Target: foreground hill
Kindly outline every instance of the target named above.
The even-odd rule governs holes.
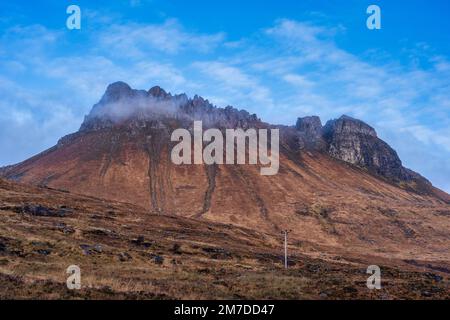
[[[346,248],[331,248],[317,244],[315,240],[293,241],[289,244],[289,270],[284,270],[282,260],[283,245],[280,235],[203,220],[149,213],[139,206],[78,195],[42,187],[33,187],[0,179],[0,299],[25,298],[58,299],[298,299],[449,299],[448,283],[450,270],[449,262],[435,257],[433,261],[395,257],[384,258],[369,250],[362,253]],[[367,265],[378,264],[382,271],[382,290],[370,290],[366,288]],[[75,264],[81,268],[81,290],[66,289],[67,267]],[[405,257],[413,251],[407,249]]]
[[[78,132],[62,138],[56,146],[24,162],[1,170],[3,177],[25,183],[69,191],[70,193],[129,203],[147,213],[200,219],[204,221],[229,224],[274,235],[285,229],[291,229],[291,239],[300,243],[306,241],[338,251],[343,250],[387,258],[418,259],[433,261],[450,261],[449,241],[450,219],[450,196],[432,186],[426,179],[404,167],[395,151],[379,138],[373,128],[361,121],[345,116],[322,125],[318,117],[299,118],[295,126],[275,126],[262,122],[254,115],[228,107],[224,109],[217,108],[199,96],[190,99],[185,95],[170,95],[157,86],[148,91],[131,89],[128,85],[120,82],[109,86],[99,103],[95,105]],[[175,165],[170,161],[171,132],[178,128],[192,129],[193,120],[202,120],[205,127],[228,128],[278,128],[280,132],[280,166],[278,174],[273,176],[260,176],[260,165]]]

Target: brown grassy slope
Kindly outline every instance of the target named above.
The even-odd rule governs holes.
[[[279,234],[271,233],[198,219],[152,214],[138,206],[71,194],[53,190],[28,186],[0,180],[0,298],[93,299],[105,298],[124,299],[145,299],[184,298],[203,299],[211,298],[286,299],[339,299],[344,298],[395,299],[450,298],[448,287],[449,261],[396,258],[385,258],[374,252],[323,246],[313,239],[301,241],[291,239],[289,247],[291,269],[283,271],[281,258],[282,246]],[[71,264],[80,265],[82,272],[82,291],[72,291],[65,289],[66,269]],[[382,269],[382,290],[372,291],[366,288],[366,269],[369,264],[378,264]],[[319,208],[310,214],[324,214]]]

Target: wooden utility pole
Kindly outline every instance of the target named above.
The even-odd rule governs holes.
[[[284,235],[284,262],[286,270],[288,268],[287,251],[287,243],[288,233],[291,231],[289,230],[285,230],[283,231]]]

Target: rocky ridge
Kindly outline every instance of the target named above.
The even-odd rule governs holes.
[[[127,84],[123,82],[117,82],[110,85],[101,99],[93,108],[80,127],[80,133],[94,130],[98,130],[119,125],[124,125],[133,127],[145,127],[150,121],[154,127],[164,128],[174,119],[178,120],[178,125],[185,127],[191,126],[193,120],[202,120],[206,127],[232,128],[269,127],[270,125],[261,121],[255,114],[251,114],[244,110],[239,110],[229,106],[222,108],[216,107],[207,100],[197,95],[190,99],[186,94],[173,95],[158,86],[153,87],[147,91],[133,89]],[[323,126],[321,120],[318,116],[310,116],[297,119],[295,126],[288,127],[282,126],[271,126],[279,128],[286,140],[294,141],[294,151],[311,150],[323,152],[334,158],[365,169],[373,173],[389,179],[395,182],[410,181],[417,181],[423,189],[432,184],[424,178],[418,174],[404,167],[397,153],[385,142],[377,137],[376,130],[363,121],[344,115],[337,119],[330,120]]]

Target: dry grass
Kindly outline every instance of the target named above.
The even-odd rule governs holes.
[[[282,247],[278,236],[222,224],[184,218],[149,214],[141,209],[127,204],[110,202],[43,189],[25,187],[7,183],[0,190],[0,257],[0,299],[9,299],[202,299],[395,299],[450,298],[448,290],[449,263],[420,261],[406,263],[401,259],[384,259],[323,246],[303,241],[292,243],[289,248],[291,255],[289,270],[284,270],[280,254]],[[71,213],[65,217],[39,216],[16,212],[4,207],[38,203],[49,208],[69,207]],[[383,270],[383,289],[375,292],[367,289],[365,269],[376,258]],[[82,290],[74,291],[66,289],[67,267],[73,264],[81,266]],[[315,206],[312,210],[319,214],[324,210]]]

